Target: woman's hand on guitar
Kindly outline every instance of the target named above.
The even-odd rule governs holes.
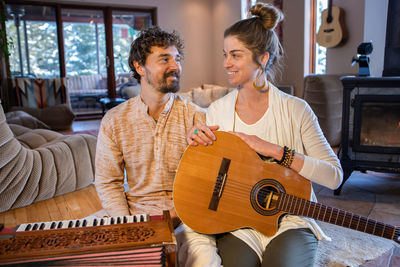
[[[236,135],[249,145],[254,151],[262,155],[267,157],[271,157],[277,160],[281,160],[284,152],[284,148],[276,144],[265,141],[254,135],[248,135],[243,133],[237,132],[229,132]],[[299,153],[295,153],[292,163],[290,166],[291,169],[297,171],[295,172],[299,172],[303,168],[304,162],[304,155]]]
[[[214,126],[209,126],[202,124],[196,124],[196,125],[192,127],[189,131],[187,135],[187,142],[189,145],[196,146],[199,144],[201,144],[205,146],[210,145],[216,140],[216,139],[215,135],[211,132],[216,130],[220,127],[216,125]]]
[[[263,140],[255,135],[248,135],[244,133],[238,132],[229,132],[239,137],[246,143],[256,152],[264,156],[269,157],[276,158],[274,159],[280,160],[283,154],[283,148],[280,146]]]

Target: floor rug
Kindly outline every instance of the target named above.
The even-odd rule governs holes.
[[[325,266],[329,267],[360,266],[395,266],[397,265],[389,264],[381,265],[386,259],[382,259],[381,256],[385,256],[389,261],[394,251],[398,251],[398,245],[393,241],[357,231],[334,225],[321,222],[318,223],[326,234],[331,237],[332,241],[321,241],[319,242],[315,266],[320,267]]]

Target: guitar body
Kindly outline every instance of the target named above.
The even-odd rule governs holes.
[[[195,231],[207,234],[222,233],[245,227],[250,227],[268,236],[274,235],[277,230],[279,217],[286,213],[277,209],[274,205],[276,200],[268,191],[283,192],[309,201],[311,193],[311,185],[310,181],[291,170],[276,164],[263,162],[259,157],[248,145],[235,135],[225,132],[214,132],[217,139],[211,146],[188,146],[181,159],[174,183],[173,197],[176,212],[182,221]],[[223,163],[230,162],[225,176],[220,175]]]
[[[317,36],[317,43],[321,46],[327,47],[328,48],[338,46],[342,44],[346,41],[347,37],[347,32],[345,27],[344,18],[344,10],[336,6],[331,6],[331,19],[332,20],[328,19],[329,14],[329,9],[323,10],[321,17],[321,25],[318,31]]]

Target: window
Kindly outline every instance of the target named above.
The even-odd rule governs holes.
[[[72,9],[62,9],[63,30],[65,54],[66,70],[67,76],[99,74],[107,74],[106,66],[105,33],[103,14],[102,10]]]
[[[139,12],[116,10],[112,10],[112,15],[113,48],[114,54],[114,69],[116,80],[117,92],[122,96],[127,93],[123,91],[127,86],[134,85],[134,82],[131,77],[128,61],[131,43],[138,35],[141,29],[150,27],[152,24],[152,19],[151,14],[147,13]]]
[[[321,15],[323,10],[327,9],[328,5],[328,0],[315,0],[311,2],[316,6],[312,9],[315,10],[315,17],[314,15],[315,20],[313,24],[315,26],[312,31],[313,35],[312,41],[311,39],[312,47],[313,51],[311,52],[314,56],[314,60],[311,72],[317,74],[325,74],[326,72],[326,48],[319,45],[316,41],[315,35],[319,28],[321,24]]]
[[[7,35],[11,37],[14,41],[14,45],[10,49],[10,70],[13,76],[29,76],[45,78],[46,77],[59,76],[60,72],[59,57],[57,39],[57,29],[55,15],[55,9],[51,7],[45,6],[40,7],[28,5],[6,5],[8,17],[8,21],[6,21],[6,27]]]
[[[139,32],[142,28],[147,28],[151,26],[152,20],[150,14],[133,12],[129,11],[120,11],[116,10],[112,12],[113,22],[113,43],[115,67],[115,74],[128,73],[130,69],[127,60],[129,56],[130,46],[133,40],[138,36]]]

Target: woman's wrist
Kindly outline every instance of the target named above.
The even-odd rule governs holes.
[[[282,154],[280,158],[276,159],[277,163],[282,166],[287,168],[291,168],[291,166],[295,158],[296,153],[294,149],[293,150],[286,146],[284,146],[283,149],[281,147],[281,151],[283,150]],[[280,154],[279,152],[278,156]]]
[[[275,147],[273,151],[273,155],[271,155],[275,160],[279,161],[283,158],[284,154],[284,147],[278,146],[280,145],[275,145]]]

